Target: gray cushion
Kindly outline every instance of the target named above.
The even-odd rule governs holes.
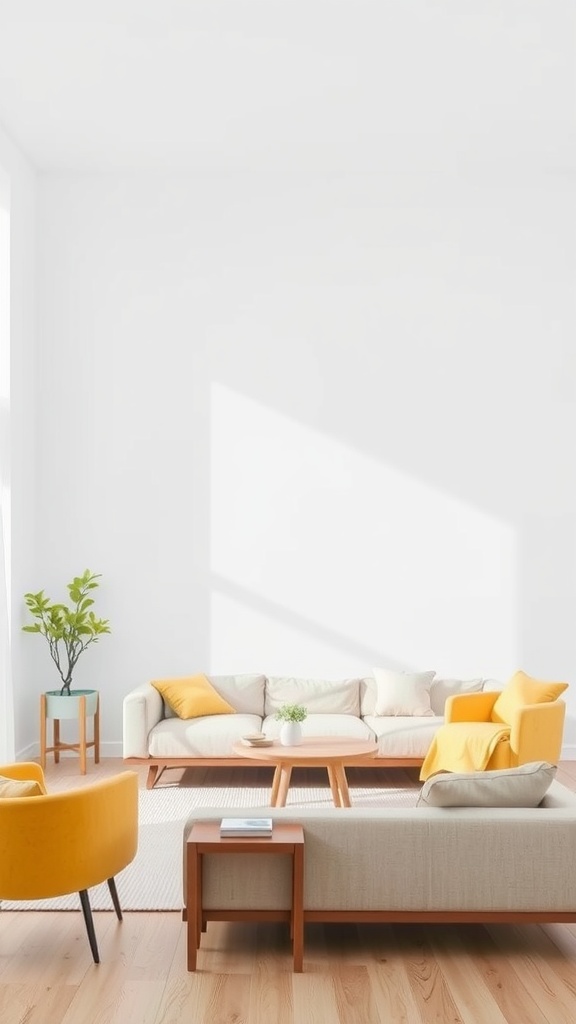
[[[538,807],[556,774],[557,767],[547,762],[531,762],[515,768],[465,773],[440,773],[427,780],[421,791],[417,806],[450,807]]]

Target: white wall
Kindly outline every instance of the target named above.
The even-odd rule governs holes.
[[[467,176],[339,176],[329,183],[313,173],[268,180],[242,176],[200,181],[184,176],[47,177],[41,184],[39,372],[38,559],[31,585],[55,591],[85,566],[104,573],[98,606],[115,631],[82,661],[76,683],[101,687],[107,750],[121,737],[121,699],[132,686],[154,676],[203,671],[259,670],[340,676],[384,664],[506,679],[519,666],[536,676],[576,681],[576,643],[571,614],[576,598],[574,434],[575,418],[568,363],[574,257],[571,247],[572,184],[563,180],[486,180],[470,171]],[[566,751],[575,750],[576,689],[571,695]]]
[[[23,638],[21,632],[21,595],[35,563],[36,506],[35,495],[35,381],[34,358],[36,305],[35,290],[35,215],[36,189],[34,172],[28,162],[0,127],[0,200],[3,216],[9,220],[9,338],[3,336],[0,344],[11,347],[9,359],[2,359],[3,370],[9,364],[9,381],[3,379],[1,383],[3,414],[9,416],[9,438],[7,451],[3,451],[2,485],[9,500],[9,541],[11,657],[14,683],[14,709],[16,749],[20,751],[38,736],[38,692],[34,680],[23,665]]]
[[[122,696],[137,683],[158,675],[247,670],[341,676],[384,664],[506,679],[518,666],[537,676],[571,681],[565,753],[576,755],[576,503],[574,461],[574,183],[572,58],[567,5],[483,2],[418,6],[369,33],[370,4],[356,21],[344,5],[328,20],[317,5],[305,39],[283,23],[254,43],[255,60],[238,83],[226,79],[218,39],[212,40],[223,77],[203,84],[200,115],[180,124],[188,171],[122,174],[44,176],[40,186],[39,233],[37,527],[29,539],[37,555],[21,590],[44,587],[56,598],[71,575],[89,567],[104,574],[97,608],[111,619],[114,633],[82,659],[75,683],[101,687],[104,750],[119,752]],[[26,637],[24,677],[37,692],[46,687],[50,665],[38,639]],[[120,155],[140,152],[128,118],[117,141]],[[183,106],[166,104],[158,81],[152,116],[165,109],[167,127]],[[37,735],[33,720],[20,733],[21,749]],[[156,167],[169,164],[159,140]],[[194,123],[201,134],[185,146]]]

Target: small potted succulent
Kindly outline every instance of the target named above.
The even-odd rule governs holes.
[[[308,714],[307,710],[303,705],[297,704],[284,704],[276,714],[275,718],[283,723],[280,732],[280,741],[282,745],[291,746],[299,745],[302,741],[302,736],[301,723],[306,719]]]
[[[109,620],[96,617],[92,608],[94,601],[90,595],[99,585],[100,574],[96,574],[87,569],[81,576],[75,577],[67,586],[71,604],[54,603],[43,591],[25,594],[25,602],[35,622],[22,626],[24,632],[41,634],[48,644],[50,655],[63,682],[60,690],[46,691],[49,718],[70,718],[78,716],[74,707],[80,696],[85,696],[87,714],[93,714],[97,706],[98,690],[71,690],[73,672],[80,656],[89,646],[97,642],[101,636],[110,632]]]

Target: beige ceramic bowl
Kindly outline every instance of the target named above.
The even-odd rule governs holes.
[[[268,738],[264,733],[256,733],[254,734],[248,734],[243,737],[244,742],[252,746],[272,746],[273,740]]]

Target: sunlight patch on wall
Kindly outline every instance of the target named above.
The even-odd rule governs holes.
[[[349,446],[218,384],[213,384],[211,408],[211,569],[216,575],[270,603],[277,620],[286,608],[286,622],[276,622],[276,646],[294,614],[303,623],[295,635],[285,636],[287,660],[293,645],[314,645],[326,631],[349,640],[351,659],[356,647],[380,653],[382,661],[446,672],[496,675],[516,664],[515,545],[513,530],[500,521]],[[218,598],[213,605],[212,652],[218,657],[239,640],[237,622],[242,621],[237,605]],[[264,629],[253,629],[240,645],[255,666],[263,665]]]
[[[254,672],[272,675],[300,675],[308,677],[354,677],[362,673],[362,659],[346,650],[345,643],[331,642],[316,634],[312,623],[310,629],[292,623],[288,614],[284,620],[278,613],[259,610],[238,598],[221,592],[215,587],[211,596],[211,616],[210,671],[214,673],[241,672]]]

